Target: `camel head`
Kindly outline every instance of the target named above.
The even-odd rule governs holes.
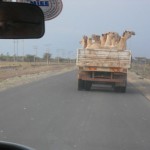
[[[119,42],[121,37],[117,32],[114,32],[114,38],[115,42]]]
[[[98,35],[93,34],[92,37],[92,39],[96,42],[100,42],[100,36]]]
[[[92,44],[92,38],[90,36],[87,40],[87,44]]]
[[[135,32],[131,31],[126,31],[123,33],[123,37],[127,39],[131,37],[133,35],[135,35]]]
[[[107,33],[105,33],[101,35],[100,40],[103,45],[104,45],[105,42],[107,38]]]
[[[92,38],[90,37],[88,37],[87,41],[87,45],[86,49],[90,48],[92,44]]]
[[[108,32],[107,35],[109,38],[114,38],[115,36],[115,32]]]
[[[107,33],[105,33],[101,35],[102,38],[106,40],[107,36]]]

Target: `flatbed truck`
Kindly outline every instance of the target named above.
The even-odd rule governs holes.
[[[78,90],[90,90],[93,83],[94,84],[107,84],[112,86],[115,91],[124,92],[126,92],[127,82],[127,76],[128,70],[131,66],[131,52],[130,50],[126,50],[120,51],[116,49],[112,48],[113,49],[107,49],[101,48],[103,49],[78,49],[77,51],[77,55],[76,64],[78,68]]]

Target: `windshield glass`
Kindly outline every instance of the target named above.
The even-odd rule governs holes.
[[[50,14],[55,13],[55,17],[47,16],[51,19],[45,19],[45,34],[40,39],[0,39],[0,141],[12,142],[27,146],[39,150],[137,150],[146,150],[150,149],[150,97],[149,93],[150,89],[150,54],[149,47],[150,22],[148,16],[150,13],[150,1],[146,0],[61,0],[44,0],[29,0],[25,2],[43,7],[54,6]]]

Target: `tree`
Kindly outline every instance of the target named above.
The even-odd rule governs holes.
[[[51,54],[46,52],[45,54],[44,52],[43,59],[44,60],[48,63],[46,64],[49,64],[51,58]]]
[[[26,55],[24,59],[25,59],[26,62],[34,62],[34,57],[36,56],[32,55],[28,55],[30,54]]]

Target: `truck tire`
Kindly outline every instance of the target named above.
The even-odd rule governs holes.
[[[86,91],[90,91],[92,84],[92,82],[90,81],[85,81],[85,89]]]
[[[125,93],[126,91],[126,86],[124,87],[120,87],[120,92]]]
[[[119,92],[124,93],[126,92],[126,86],[124,87],[114,87],[115,92]]]
[[[84,81],[80,79],[78,79],[78,89],[79,91],[84,89]]]
[[[114,90],[115,92],[119,92],[120,90],[120,88],[115,86],[114,85]]]
[[[127,81],[127,79],[125,82],[125,86],[121,87],[121,91],[122,93],[126,93]]]

